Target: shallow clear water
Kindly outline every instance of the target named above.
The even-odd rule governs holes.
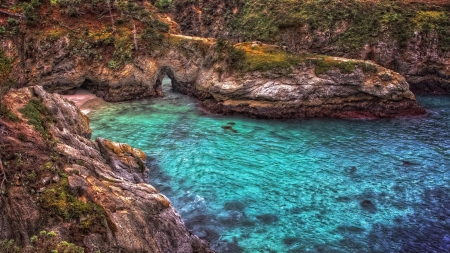
[[[116,103],[90,113],[94,138],[100,136],[119,142],[125,142],[141,149],[148,155],[147,164],[151,170],[151,183],[169,197],[189,228],[197,235],[209,241],[217,252],[450,252],[450,96],[419,97],[419,101],[428,111],[427,116],[381,120],[353,120],[323,119],[276,121],[207,114],[196,108],[195,101],[185,96],[166,92],[166,98]]]

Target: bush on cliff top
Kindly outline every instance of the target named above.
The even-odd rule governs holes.
[[[373,73],[377,71],[377,66],[371,63],[354,60],[343,60],[321,55],[314,55],[310,54],[296,55],[286,52],[276,46],[252,43],[242,43],[234,45],[226,41],[218,40],[216,46],[216,50],[224,55],[221,60],[225,60],[233,70],[236,70],[244,73],[249,72],[259,71],[263,72],[273,70],[285,71],[286,74],[291,73],[292,69],[302,63],[314,66],[316,75],[320,75],[327,72],[332,69],[337,69],[344,74],[349,74],[354,72],[358,67],[365,73]]]
[[[407,3],[403,1],[382,0],[374,1],[351,0],[314,1],[300,0],[246,0],[232,20],[229,25],[233,35],[248,41],[255,40],[260,40],[268,42],[276,42],[281,29],[306,25],[310,31],[326,32],[327,30],[347,27],[343,33],[332,39],[331,43],[346,48],[357,48],[373,41],[378,36],[386,32],[399,42],[399,46],[406,46],[407,40],[413,36],[415,31],[420,32],[434,32],[438,35],[441,47],[445,50],[450,50],[450,5],[420,4]]]

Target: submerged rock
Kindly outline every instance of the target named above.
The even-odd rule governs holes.
[[[372,201],[368,200],[363,200],[360,204],[361,207],[365,210],[371,213],[375,213],[377,210],[376,206],[375,205]]]

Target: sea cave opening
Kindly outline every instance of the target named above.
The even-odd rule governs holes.
[[[162,80],[161,83],[161,88],[162,92],[164,95],[169,93],[172,92],[173,92],[172,81],[172,79],[167,75],[165,75]]]
[[[154,85],[154,88],[157,93],[158,94],[163,97],[172,97],[176,94],[180,94],[177,91],[178,83],[176,79],[175,78],[173,71],[168,67],[165,66],[160,69],[156,79],[156,81]]]

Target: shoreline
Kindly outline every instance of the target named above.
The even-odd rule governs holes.
[[[90,113],[92,110],[108,104],[105,100],[101,98],[96,96],[95,94],[83,89],[77,89],[76,93],[72,95],[61,95],[62,97],[67,99],[67,100],[71,101],[80,109],[82,113],[86,115]]]

